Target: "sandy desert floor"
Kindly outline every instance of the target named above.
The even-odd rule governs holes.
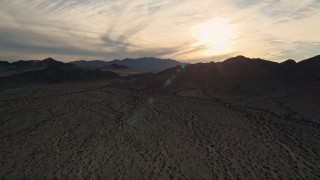
[[[320,121],[311,120],[297,116],[293,117],[254,108],[216,98],[192,97],[185,95],[147,95],[138,90],[118,87],[109,83],[101,82],[88,84],[72,84],[50,85],[4,89],[0,91],[0,179],[7,179],[162,179],[320,179]]]

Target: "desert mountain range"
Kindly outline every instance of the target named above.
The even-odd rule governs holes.
[[[10,67],[21,68],[40,67],[43,69],[32,71],[30,70],[26,72],[14,74],[15,75],[0,78],[0,82],[10,81],[21,82],[61,82],[98,79],[119,78],[116,73],[108,71],[114,69],[120,70],[134,68],[153,68],[157,66],[160,68],[171,67],[157,73],[152,73],[148,74],[148,81],[145,85],[146,88],[162,91],[200,90],[213,93],[236,94],[270,91],[287,86],[312,84],[313,88],[318,87],[320,80],[320,56],[316,56],[296,63],[294,60],[288,60],[281,63],[274,62],[261,59],[253,59],[242,56],[237,56],[226,60],[222,62],[217,62],[190,64],[186,64],[171,60],[165,60],[154,58],[149,58],[116,60],[108,62],[103,61],[99,61],[99,66],[96,61],[77,61],[69,63],[65,63],[49,58],[39,61],[32,60],[30,61],[20,61],[9,63],[5,61],[1,61],[2,68]],[[97,67],[95,69],[85,67]],[[145,75],[140,77],[146,77]]]

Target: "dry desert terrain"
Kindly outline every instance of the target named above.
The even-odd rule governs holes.
[[[272,103],[267,103],[268,107],[251,108],[250,104],[254,103],[252,99],[246,103],[242,101],[232,102],[232,100],[189,93],[181,93],[176,95],[146,93],[136,88],[121,86],[117,83],[103,82],[87,83],[28,86],[5,89],[0,90],[0,179],[7,179],[320,179],[320,122],[302,115],[288,116],[280,108],[273,108],[282,112],[272,111]]]

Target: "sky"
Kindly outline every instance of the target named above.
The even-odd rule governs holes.
[[[241,55],[254,58],[261,58],[279,62],[288,59],[294,59],[298,61],[320,54],[320,0],[54,0],[0,0],[0,59],[9,61],[23,59],[42,59],[49,57],[68,62],[74,60],[90,60],[99,59],[106,60],[147,57],[171,58],[185,62],[199,62],[220,61],[232,56]]]

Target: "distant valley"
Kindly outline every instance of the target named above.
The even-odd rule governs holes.
[[[107,66],[114,65],[112,64],[122,65],[127,67],[131,69],[146,70],[164,70],[173,67],[186,64],[187,63],[182,63],[174,60],[168,59],[162,59],[150,57],[144,57],[146,58],[130,59],[129,58],[122,60],[104,61],[100,60],[86,61],[85,60],[79,61],[74,61],[70,63],[72,63],[82,67],[101,68]]]

